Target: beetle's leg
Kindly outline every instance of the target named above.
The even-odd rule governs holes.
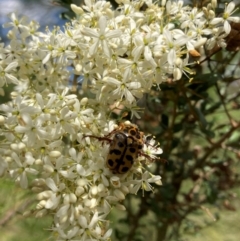
[[[113,140],[105,136],[103,137],[99,137],[92,135],[84,135],[83,138],[89,137],[97,139],[100,141],[108,141],[109,143]]]

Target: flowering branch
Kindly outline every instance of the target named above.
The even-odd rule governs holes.
[[[112,232],[108,227],[107,216],[113,207],[125,210],[122,202],[128,193],[137,193],[139,189],[147,191],[153,190],[150,183],[161,184],[161,177],[147,172],[142,162],[147,159],[155,160],[157,155],[162,153],[162,149],[155,145],[155,140],[148,141],[141,133],[142,149],[143,155],[136,155],[136,143],[135,139],[122,131],[120,136],[126,146],[121,161],[130,160],[130,151],[137,157],[129,171],[123,174],[112,172],[106,165],[106,161],[117,135],[111,135],[118,127],[109,117],[112,104],[123,105],[130,109],[133,115],[137,116],[137,101],[154,86],[158,86],[163,82],[180,80],[184,74],[188,77],[194,73],[190,66],[191,55],[200,56],[202,46],[211,48],[216,44],[224,48],[225,39],[231,28],[230,21],[239,22],[239,17],[231,17],[235,4],[229,2],[222,17],[215,17],[216,0],[206,8],[200,9],[183,6],[183,2],[162,1],[160,6],[146,0],[147,9],[142,12],[141,7],[144,2],[138,1],[119,1],[123,4],[114,12],[108,2],[85,0],[85,5],[81,7],[71,6],[77,17],[61,31],[58,27],[52,31],[48,30],[44,33],[37,32],[38,24],[32,21],[28,23],[25,17],[20,19],[13,12],[10,16],[11,22],[5,24],[5,27],[12,27],[8,34],[10,45],[0,45],[0,93],[4,94],[3,86],[15,83],[15,90],[12,94],[12,101],[1,105],[2,116],[0,116],[1,134],[4,140],[1,147],[0,176],[8,175],[24,189],[31,187],[37,194],[38,202],[35,215],[39,217],[49,214],[54,215],[54,224],[52,230],[57,232],[60,240],[108,240]],[[95,95],[91,100],[83,96],[79,99],[65,87],[73,74],[75,82],[79,75],[83,77],[82,90],[91,92]],[[107,137],[110,142],[100,141]],[[151,166],[151,162],[146,161],[146,165]]]

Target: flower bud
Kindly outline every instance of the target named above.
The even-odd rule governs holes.
[[[91,200],[87,199],[85,201],[84,199],[84,204],[86,207],[90,207],[91,205]]]
[[[81,72],[82,70],[82,65],[81,64],[77,64],[75,65],[75,69],[77,72]]]
[[[27,147],[26,146],[25,144],[21,142],[21,143],[18,144],[18,146],[19,150],[23,150]]]
[[[11,149],[15,151],[19,151],[18,144],[17,144],[14,143],[10,145]]]
[[[71,106],[75,104],[76,100],[74,99],[72,99],[66,102],[67,107],[68,106]]]
[[[116,204],[115,206],[118,210],[125,211],[126,210],[125,206],[120,204]]]
[[[43,163],[44,162],[40,159],[36,159],[38,160],[35,160],[35,164],[38,165],[42,165]]]
[[[209,18],[211,19],[215,18],[215,12],[212,10],[210,10],[209,13]],[[219,20],[219,22],[220,22],[220,21]]]
[[[46,199],[50,198],[51,194],[52,196],[52,191],[48,190],[46,191],[44,191],[38,194],[37,197],[38,200]]]
[[[30,210],[25,211],[22,215],[24,216],[22,217],[31,217],[32,215],[32,211]]]
[[[83,179],[78,179],[77,182],[78,187],[79,186],[83,186],[87,185],[88,181],[87,183],[87,180]]]
[[[129,193],[129,188],[126,186],[122,185],[121,189],[125,195]]]
[[[89,98],[85,97],[81,99],[80,104],[82,105],[86,105],[88,103],[88,99]]]
[[[78,5],[72,4],[70,6],[73,12],[77,14],[78,15],[82,15],[84,12],[82,8],[77,6]]]
[[[44,165],[43,169],[47,172],[49,173],[53,173],[54,172],[54,168],[52,166],[48,165]]]
[[[93,186],[91,189],[91,191],[92,195],[96,195],[98,192],[97,186]]]
[[[40,218],[46,215],[47,214],[47,210],[45,209],[41,209],[43,210],[38,211],[35,216],[35,217]]]
[[[194,45],[195,48],[198,48],[202,46],[206,43],[207,39],[208,38],[201,38],[201,39],[197,41]]]
[[[118,189],[115,189],[114,191],[114,195],[120,200],[124,200],[125,198],[125,194],[124,196],[123,192]]]
[[[12,158],[11,157],[7,157],[6,156],[5,161],[10,163],[11,161],[12,163]]]
[[[102,175],[102,180],[103,184],[107,187],[109,186],[109,180],[104,176],[106,175]]]
[[[76,195],[74,193],[70,193],[69,195],[69,199],[70,203],[76,203],[77,199]]]
[[[166,2],[166,0],[162,0],[161,2],[161,6],[165,6]]]
[[[32,185],[35,186],[42,186],[40,187],[45,186],[45,183],[46,185],[45,179],[41,178],[37,178],[33,180]]]
[[[92,198],[90,202],[90,208],[92,208],[96,207],[98,203],[96,198]]]
[[[44,190],[42,189],[44,188],[36,187],[32,187],[31,189],[34,193],[38,193]]]
[[[104,192],[105,190],[105,186],[101,183],[100,183],[97,188],[98,190],[98,192]]]
[[[46,201],[47,200],[42,200],[36,205],[36,209],[43,209],[45,207]]]
[[[64,204],[69,204],[70,202],[70,195],[68,194],[67,193],[64,197],[64,202],[63,200]]]
[[[205,7],[203,7],[202,10],[204,13],[207,18],[209,14],[208,12],[208,9]]]
[[[77,186],[79,187],[77,187],[75,193],[77,197],[78,195],[78,197],[82,195],[85,191],[83,187]]]
[[[14,99],[18,96],[18,92],[12,91],[14,92],[10,92],[12,93],[10,94],[12,99]]]
[[[182,77],[182,73],[180,69],[179,68],[175,68],[173,73],[174,79],[174,80],[178,80]]]
[[[212,0],[211,3],[213,9],[214,7],[214,10],[217,6],[217,0]]]
[[[0,116],[0,125],[3,125],[5,122],[5,117],[1,115]]]
[[[119,177],[115,176],[112,176],[110,179],[111,184],[116,188],[118,188],[122,185],[121,184]]]
[[[180,58],[176,58],[175,62],[176,66],[177,66],[181,67],[182,65],[182,59]]]
[[[49,154],[50,158],[51,157],[57,158],[61,156],[61,152],[59,151],[51,151]]]

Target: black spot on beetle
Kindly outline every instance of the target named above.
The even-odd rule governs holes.
[[[123,143],[119,141],[117,144],[119,148],[120,146],[120,148],[124,147],[124,143]]]
[[[138,144],[138,148],[140,151],[143,147],[144,146],[140,144],[139,146]]]
[[[108,159],[108,161],[107,161],[109,166],[111,167],[115,164],[114,163],[112,159]]]
[[[120,172],[122,173],[126,173],[129,169],[128,167],[124,166],[121,170]]]
[[[136,151],[137,150],[133,147],[130,147],[129,150],[131,153],[135,153]]]
[[[120,159],[115,159],[115,161],[118,165],[122,163],[122,160]]]
[[[109,154],[121,155],[122,152],[121,151],[117,149],[112,149],[114,150],[110,150]]]
[[[131,135],[134,136],[138,133],[133,129],[131,129],[130,132]]]
[[[133,162],[133,157],[131,155],[127,155],[125,156],[128,161]]]
[[[136,133],[136,138],[139,139],[141,139],[141,137],[139,133],[137,135]]]

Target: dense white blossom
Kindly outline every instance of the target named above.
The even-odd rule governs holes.
[[[215,44],[225,46],[225,38],[231,29],[230,21],[238,22],[240,18],[231,16],[235,7],[234,3],[228,3],[221,17],[215,17],[216,0],[203,10],[183,5],[183,1],[161,1],[161,7],[150,0],[146,2],[146,10],[141,11],[142,1],[117,0],[121,5],[115,12],[108,1],[85,0],[85,5],[78,7],[72,4],[72,9],[76,14],[76,18],[66,25],[63,31],[56,27],[43,33],[37,32],[39,25],[33,21],[29,22],[26,17],[20,18],[14,13],[9,15],[11,21],[3,26],[11,28],[8,34],[10,42],[7,46],[0,44],[0,94],[4,94],[3,87],[14,83],[15,89],[11,94],[12,100],[0,106],[1,145],[0,152],[0,176],[8,175],[24,189],[31,187],[37,194],[36,216],[53,215],[52,231],[58,234],[57,240],[109,240],[112,231],[109,227],[108,214],[114,206],[124,211],[123,201],[128,193],[136,194],[139,190],[152,191],[151,183],[161,185],[161,177],[146,170],[144,165],[150,165],[162,151],[153,139],[149,141],[144,137],[145,143],[142,152],[134,162],[133,167],[125,174],[114,174],[106,167],[106,159],[109,152],[109,135],[105,140],[97,138],[106,136],[116,128],[115,122],[109,118],[113,104],[116,108],[122,105],[129,109],[132,115],[139,117],[137,101],[145,93],[150,91],[152,87],[170,79],[174,81],[179,80],[183,74],[187,76],[194,73],[190,68],[189,53],[204,47],[213,48]],[[77,89],[79,77],[83,78],[80,96],[69,93],[70,78],[73,78],[71,89]]]

